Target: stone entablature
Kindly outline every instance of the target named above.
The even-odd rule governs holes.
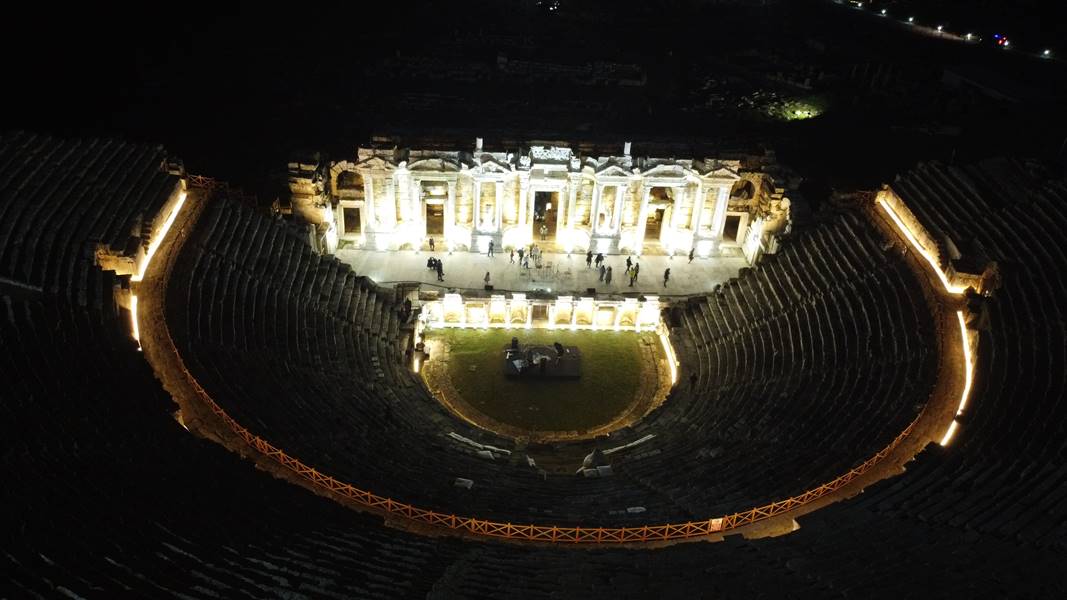
[[[743,171],[740,160],[655,158],[630,156],[628,142],[619,156],[580,156],[569,146],[533,145],[524,152],[484,151],[479,138],[472,151],[415,150],[392,147],[357,149],[355,160],[337,160],[310,170],[305,164],[289,164],[294,213],[334,232],[335,238],[380,251],[420,246],[430,237],[447,250],[484,251],[491,240],[499,250],[537,243],[567,252],[660,252],[684,254],[693,249],[702,256],[714,256],[731,247],[742,248],[751,261],[765,246],[763,238],[788,221],[788,205],[766,173]],[[547,230],[542,242],[541,225]]]

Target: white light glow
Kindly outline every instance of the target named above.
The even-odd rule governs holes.
[[[956,432],[958,424],[954,419],[950,425],[945,434],[939,443],[943,447],[948,445],[951,441]]]
[[[662,327],[659,334],[659,338],[663,347],[668,365],[670,370],[671,380],[673,386],[677,380],[677,371],[678,363],[672,346],[668,338],[668,334],[666,328]]]
[[[703,240],[698,242],[696,247],[698,255],[703,258],[706,258],[710,256],[713,246],[713,240]]]
[[[965,322],[963,311],[957,311],[957,315],[960,328],[963,347],[963,352],[965,363],[965,382],[957,412],[957,416],[962,414],[966,406],[973,381],[973,359],[969,337]]]
[[[170,229],[184,204],[187,197],[186,192],[181,192],[177,200],[173,209],[164,222],[157,235],[154,235],[147,250],[143,260],[137,273],[131,276],[131,281],[137,282],[142,281],[145,273],[155,253]]]
[[[960,294],[964,291],[963,287],[952,285],[948,278],[937,262],[935,258],[916,238],[913,233],[903,222],[895,212],[884,199],[879,199],[878,202],[903,234],[912,246],[931,266],[941,281],[947,291],[952,294]]]
[[[140,339],[138,317],[138,299],[136,295],[131,295],[130,306],[132,338],[137,341],[140,349]]]

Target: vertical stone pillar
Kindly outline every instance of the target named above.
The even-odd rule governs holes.
[[[651,192],[651,187],[647,185],[642,185],[642,196],[641,203],[635,230],[635,253],[639,254],[642,252],[647,222],[647,215]]]
[[[569,182],[567,216],[566,227],[573,229],[575,225],[577,198],[578,192],[582,182],[580,175],[579,177],[571,178]]]
[[[518,224],[521,229],[529,223],[527,212],[527,208],[529,188],[529,182],[527,178],[520,175],[518,181],[519,186],[518,207]]]
[[[444,232],[446,239],[452,237],[456,222],[456,190],[457,182],[453,180],[447,182],[447,197],[445,209]]]
[[[478,179],[474,179],[473,182],[473,230],[476,231],[480,230],[482,221],[481,216],[481,183]]]
[[[687,189],[687,185],[683,184],[674,188],[674,205],[672,213],[672,217],[670,225],[672,233],[678,229],[682,224],[683,218],[684,201]]]
[[[704,210],[705,198],[705,192],[703,188],[703,182],[698,181],[695,194],[694,205],[691,222],[691,227],[694,232],[694,236],[698,235],[702,222]]]
[[[591,237],[597,233],[598,217],[602,190],[602,186],[598,181],[594,181],[593,196],[590,211],[590,231]]]
[[[410,180],[409,205],[410,204],[409,208],[411,219],[414,223],[425,223],[425,213],[421,196],[421,180],[412,177]],[[425,227],[423,226],[421,231],[425,232]]]
[[[614,204],[614,208],[610,225],[612,232],[617,233],[621,225],[622,215],[628,195],[629,188],[629,184],[623,184],[616,187],[616,196]]]
[[[503,189],[505,183],[501,180],[495,182],[495,191],[494,195],[495,199],[495,203],[493,221],[493,231],[500,231],[502,226],[502,206],[504,198]]]
[[[728,205],[730,188],[728,183],[724,184],[720,184],[717,190],[717,196],[711,225],[713,241],[713,250],[718,250],[721,243],[725,225],[726,212]]]
[[[375,202],[374,193],[373,178],[371,174],[365,172],[363,179],[364,185],[364,208],[365,222],[362,224],[364,231],[376,229]]]
[[[410,187],[406,170],[404,171],[398,171],[395,178],[394,187],[398,210],[397,222],[405,222],[409,220],[409,203]]]

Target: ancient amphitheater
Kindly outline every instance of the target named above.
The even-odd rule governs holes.
[[[637,597],[865,597],[1062,597],[1067,590],[1067,448],[1064,410],[1065,336],[1062,232],[1067,230],[1067,184],[1024,160],[1001,159],[968,166],[920,164],[873,194],[859,194],[817,212],[813,224],[780,236],[777,249],[714,291],[665,301],[654,317],[672,349],[676,383],[656,410],[606,436],[558,443],[577,456],[611,446],[607,476],[558,475],[537,467],[514,438],[475,427],[439,404],[409,364],[419,320],[402,318],[403,288],[382,286],[310,244],[307,229],[247,205],[194,177],[161,148],[107,140],[66,140],[21,133],[0,137],[0,273],[4,490],[3,597],[362,598]]]

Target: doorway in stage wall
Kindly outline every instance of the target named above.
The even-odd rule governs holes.
[[[440,203],[432,203],[426,202],[425,209],[426,236],[436,236],[439,240],[443,237],[444,231],[444,205]]]
[[[541,240],[541,226],[544,225],[548,228],[545,237],[546,241],[555,240],[556,235],[558,208],[558,192],[544,191],[536,191],[534,199],[534,212],[533,235],[533,240]]]
[[[729,215],[728,213],[725,220],[722,238],[723,242],[728,243],[740,243],[739,235],[740,231],[741,219],[741,215]]]
[[[645,241],[658,241],[660,238],[666,209],[662,207],[649,208],[644,237]]]
[[[350,207],[342,206],[343,234],[347,236],[358,235],[362,233],[361,218],[361,209],[357,207]]]

